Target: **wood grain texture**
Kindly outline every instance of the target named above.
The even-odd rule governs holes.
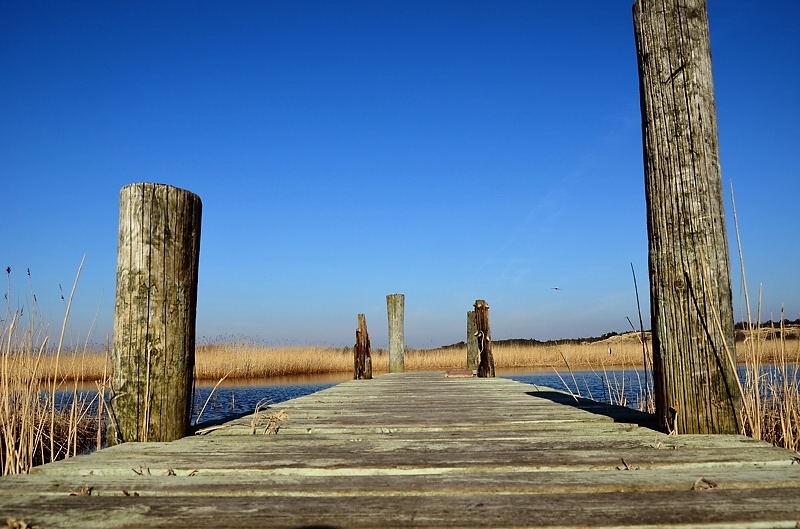
[[[466,339],[467,356],[466,363],[466,368],[475,371],[478,369],[479,359],[478,344],[476,335],[477,331],[475,316],[475,311],[471,310],[466,312],[466,330],[467,334]]]
[[[358,326],[356,332],[356,341],[354,347],[354,379],[372,379],[371,352],[371,346],[365,316],[364,314],[358,314],[357,318],[358,322]]]
[[[649,264],[656,406],[662,429],[684,433],[736,433],[742,430],[741,418],[742,400],[737,383],[729,257],[723,201],[707,13],[705,0],[638,0],[633,7],[634,22],[640,81],[645,181],[649,243]]]
[[[201,210],[201,199],[188,191],[161,184],[138,183],[126,186],[121,190],[116,293],[112,360],[113,364],[111,408],[113,418],[111,438],[122,442],[172,440],[185,436],[189,425],[189,409],[194,365],[195,325]]]
[[[389,353],[389,372],[395,373],[404,371],[404,301],[405,298],[403,294],[388,294],[387,300],[388,335]]]
[[[550,389],[499,378],[446,378],[442,373],[390,373],[371,380],[353,380],[317,393],[282,403],[265,412],[233,420],[206,434],[162,443],[128,443],[34,469],[34,474],[0,479],[0,520],[11,517],[46,527],[277,527],[411,527],[428,528],[481,527],[636,527],[712,527],[717,528],[794,527],[800,516],[800,465],[793,463],[798,454],[738,435],[667,435],[643,425],[654,424],[653,417],[630,409],[605,405]],[[265,428],[276,415],[284,416],[276,435],[264,435]]]
[[[478,350],[478,359],[477,376],[482,378],[491,377],[495,377],[495,368],[492,350],[492,346],[488,303],[484,300],[475,300],[474,307],[476,334],[476,339]]]

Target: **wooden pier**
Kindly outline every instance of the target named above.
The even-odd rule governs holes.
[[[797,527],[800,520],[800,467],[798,454],[741,436],[668,436],[646,427],[647,416],[634,411],[575,398],[557,391],[500,378],[490,379],[447,377],[442,373],[398,373],[343,383],[324,391],[282,403],[195,436],[167,443],[129,443],[37,468],[30,475],[0,478],[0,524],[7,519],[10,527],[72,528],[197,527],[319,528],[324,527],[639,527]]]

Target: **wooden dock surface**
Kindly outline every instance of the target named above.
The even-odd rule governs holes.
[[[275,405],[264,412],[238,419],[210,432],[169,443],[131,443],[36,468],[31,475],[0,478],[0,524],[6,520],[47,528],[222,527],[242,528],[483,527],[715,527],[800,527],[800,466],[796,453],[740,436],[668,436],[637,424],[647,417],[632,410],[576,399],[557,391],[504,379],[448,378],[441,372],[390,374],[367,380],[346,382],[320,392]]]

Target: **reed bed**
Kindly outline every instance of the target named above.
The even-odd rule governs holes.
[[[591,369],[643,367],[643,352],[641,342],[633,334],[626,340],[606,341],[578,344],[525,346],[496,344],[493,348],[493,353],[497,367],[510,368],[539,368],[544,369],[556,367],[587,368]]]
[[[351,347],[340,348],[317,346],[268,346],[245,342],[232,342],[198,346],[196,353],[195,379],[211,381],[225,377],[229,379],[258,379],[278,376],[353,372],[353,352]],[[598,368],[642,366],[642,348],[637,339],[612,343],[558,345],[509,345],[498,343],[492,347],[496,368],[564,368],[566,363],[573,367]],[[404,366],[407,371],[458,369],[466,368],[466,345],[429,349],[409,349],[405,351]],[[382,373],[388,371],[388,352],[382,349],[373,349],[371,353],[373,372]]]
[[[231,342],[227,343],[201,345],[196,349],[195,362],[195,379],[205,381],[218,380],[224,377],[231,379],[255,379],[294,375],[319,374],[353,371],[353,354],[351,348],[339,348],[319,346],[271,346],[245,342]]]
[[[301,346],[271,346],[242,342],[198,346],[196,354],[195,379],[213,381],[225,376],[229,378],[256,379],[277,376],[353,372],[353,350],[349,347]],[[636,332],[601,341],[588,343],[520,345],[497,342],[492,345],[496,368],[565,369],[595,369],[642,368],[644,364],[643,348]],[[462,369],[466,366],[466,345],[428,349],[405,349],[404,368],[411,371]],[[388,371],[388,353],[382,349],[373,349],[371,353],[374,373],[382,373]],[[785,340],[788,357],[795,361],[800,357],[800,340]],[[764,354],[765,363],[780,357],[776,354]],[[793,353],[790,344],[795,344]],[[649,339],[646,350],[650,350]]]
[[[81,390],[102,389],[110,369],[107,352],[77,351],[46,351],[47,339],[18,327],[16,318],[10,324],[2,327],[0,407],[0,462],[4,474],[27,472],[32,466],[83,452],[102,443],[103,402],[95,396],[93,401],[83,397]],[[745,403],[745,434],[796,450],[800,449],[800,396],[797,385],[800,354],[800,341],[791,329],[775,329],[768,332],[756,327],[742,335],[748,338],[737,343],[738,359],[745,372],[741,388]],[[241,341],[200,345],[196,351],[195,380],[203,381],[260,379],[296,375],[353,373],[353,352],[351,347],[297,346],[271,346]],[[592,343],[528,344],[496,342],[492,346],[497,369],[587,370],[640,369],[646,363],[650,367],[648,339],[643,346],[636,332]],[[428,349],[406,349],[404,363],[406,371],[464,369],[466,362],[466,345]],[[388,371],[388,352],[382,349],[372,349],[373,370],[377,375]],[[625,405],[620,388],[608,387],[609,394],[618,396],[619,404]],[[57,401],[55,394],[71,396],[66,404]],[[647,402],[638,404],[645,410]]]
[[[91,395],[81,390],[88,381],[82,373],[84,367],[83,358],[77,354],[62,356],[64,332],[72,298],[71,293],[58,342],[54,350],[47,350],[49,338],[41,333],[32,319],[23,319],[22,312],[6,310],[5,316],[0,323],[0,467],[2,475],[26,473],[34,466],[72,456],[102,444],[103,405],[102,400],[104,382],[100,382]],[[63,367],[69,367],[69,379],[60,375]]]
[[[800,340],[787,340],[785,331],[779,333],[780,339],[764,339],[765,332],[752,333],[759,338],[746,341],[737,348],[738,360],[744,360],[745,371],[741,388],[744,405],[743,415],[744,433],[755,438],[764,440],[778,446],[800,451],[800,363],[797,359],[800,355]]]
[[[736,346],[736,360],[745,364],[744,380],[739,386],[743,399],[742,420],[745,434],[795,451],[800,450],[800,372],[800,342],[797,338],[800,333],[798,326],[786,327],[782,308],[777,330],[774,324],[762,325],[762,303],[763,285],[759,287],[757,310],[754,319],[750,297],[734,190],[731,182],[731,198],[744,301],[747,317],[747,323],[743,333],[744,340],[741,347]]]
[[[104,351],[79,350],[62,351],[59,355],[51,354],[42,355],[39,359],[38,371],[43,377],[52,379],[56,377],[63,383],[80,381],[79,387],[94,387],[96,382],[103,381],[111,371],[110,354]]]
[[[353,353],[351,347],[268,345],[242,341],[198,345],[195,357],[195,378],[200,381],[216,381],[224,377],[228,379],[259,379],[283,376],[353,372]],[[630,333],[591,343],[539,344],[524,345],[500,342],[492,344],[496,368],[565,369],[613,369],[642,368],[644,364],[642,346],[637,333]],[[106,352],[90,351],[65,351],[57,358],[51,355],[42,355],[37,368],[42,377],[52,378],[57,367],[61,381],[99,381],[110,371],[109,356]],[[758,339],[737,342],[740,366],[757,359],[761,365],[799,362],[800,358],[800,340],[788,331],[786,339],[768,338],[771,334],[761,332]],[[466,345],[428,349],[405,349],[404,369],[411,371],[462,369],[466,366]],[[372,349],[373,372],[380,373],[388,372],[388,353],[382,349]],[[758,355],[742,354],[757,345]],[[646,342],[648,353],[651,349],[648,338]]]

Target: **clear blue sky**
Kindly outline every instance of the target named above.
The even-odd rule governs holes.
[[[0,266],[12,266],[10,304],[30,309],[30,291],[36,294],[43,320],[58,322],[64,309],[60,288],[67,293],[85,253],[69,334],[77,342],[93,328],[92,341],[102,342],[112,331],[119,190],[126,184],[143,181],[166,183],[198,193],[204,203],[197,319],[198,339],[247,337],[272,343],[352,345],[357,313],[365,312],[374,347],[386,345],[385,295],[398,292],[406,294],[406,343],[412,347],[436,346],[465,339],[465,314],[477,297],[490,301],[494,338],[559,338],[628,330],[626,316],[637,321],[630,262],[637,271],[645,321],[649,325],[646,230],[637,67],[629,0],[558,2],[512,1],[415,1],[57,2],[0,0],[0,171],[1,179]],[[711,1],[709,6],[724,185],[732,224],[728,186],[735,189],[749,283],[754,296],[761,282],[765,316],[800,317],[798,127],[799,2]],[[737,257],[733,258],[736,319],[744,315]]]

